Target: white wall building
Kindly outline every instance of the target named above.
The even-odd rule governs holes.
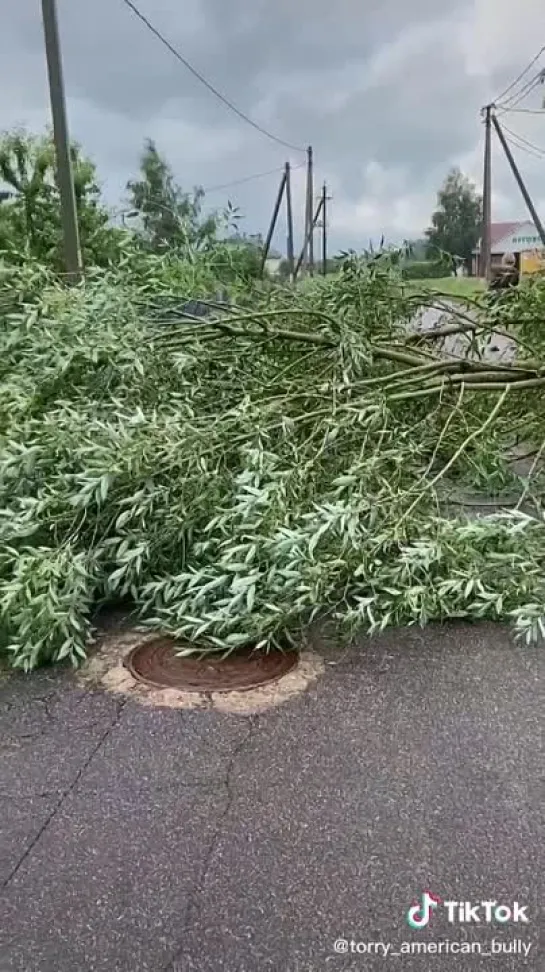
[[[524,265],[536,251],[545,251],[544,247],[533,221],[491,223],[491,267],[499,266],[505,253],[513,253],[517,259],[518,269],[524,271]],[[479,275],[480,242],[473,254],[472,263],[472,273],[475,277]]]

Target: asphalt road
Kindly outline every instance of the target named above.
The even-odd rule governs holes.
[[[514,647],[503,627],[451,625],[396,632],[343,654],[318,638],[315,649],[326,657],[326,672],[307,692],[279,707],[253,717],[199,710],[157,710],[80,687],[70,674],[47,673],[9,678],[0,684],[1,827],[0,868],[2,880],[0,971],[28,972],[303,972],[394,969],[410,972],[545,969],[545,958],[539,944],[544,844],[543,649]],[[434,911],[427,929],[412,931],[404,920],[408,908],[425,889],[447,901],[490,901],[527,908],[528,924],[449,923],[443,904]],[[518,949],[517,954],[477,955],[476,945],[489,952],[493,943]]]
[[[441,302],[444,307],[443,311],[437,308],[425,308],[414,319],[411,326],[411,330],[424,331],[434,331],[446,325],[457,323],[456,318],[449,313],[449,309],[456,310],[456,302],[443,299]],[[482,356],[482,360],[497,364],[509,364],[514,360],[516,344],[503,334],[492,333]],[[468,356],[468,339],[462,335],[453,335],[438,341],[434,350],[440,350],[443,356],[463,359]],[[463,309],[471,317],[476,320],[476,315]],[[476,357],[471,353],[469,357]]]

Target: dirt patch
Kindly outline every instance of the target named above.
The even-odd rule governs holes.
[[[94,653],[80,670],[77,677],[84,684],[102,688],[109,692],[130,698],[146,706],[168,708],[211,709],[243,715],[260,712],[279,705],[304,692],[324,671],[324,660],[314,652],[302,650],[297,666],[278,681],[256,689],[217,693],[186,693],[173,689],[160,689],[149,686],[135,679],[125,666],[124,660],[133,648],[144,641],[156,638],[156,633],[143,633],[135,629],[105,631],[98,637]]]

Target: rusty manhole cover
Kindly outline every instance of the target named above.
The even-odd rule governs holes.
[[[298,653],[292,649],[284,650],[256,651],[252,649],[239,650],[224,658],[216,656],[200,657],[196,656],[182,657],[175,654],[176,642],[169,637],[158,637],[143,643],[134,648],[125,660],[125,664],[135,679],[157,688],[177,689],[182,692],[225,692],[250,690],[278,680],[294,668],[298,660]]]

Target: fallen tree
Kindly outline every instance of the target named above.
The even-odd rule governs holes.
[[[141,622],[177,637],[186,651],[231,651],[249,642],[266,646],[293,638],[323,609],[332,612],[344,633],[457,617],[513,620],[518,635],[531,642],[544,631],[545,593],[541,562],[545,531],[540,511],[540,447],[529,476],[520,481],[505,456],[518,435],[537,443],[545,439],[541,402],[545,382],[543,320],[545,286],[540,282],[491,303],[448,305],[449,323],[429,334],[409,331],[417,308],[442,298],[408,293],[387,259],[367,267],[350,257],[340,275],[296,289],[248,283],[232,287],[229,310],[210,302],[210,314],[197,320],[187,309],[190,298],[206,303],[218,284],[213,252],[185,261],[131,254],[117,270],[91,272],[82,288],[66,290],[43,268],[27,265],[3,272],[0,296],[0,642],[14,666],[26,668],[67,658],[77,665],[92,642],[92,614],[98,604],[130,598]],[[474,521],[445,515],[445,490],[460,481],[496,491],[507,485],[520,491],[519,509]],[[519,348],[512,364],[483,360],[491,332],[508,334]],[[438,345],[455,330],[467,338],[467,352],[455,360],[446,358]]]

